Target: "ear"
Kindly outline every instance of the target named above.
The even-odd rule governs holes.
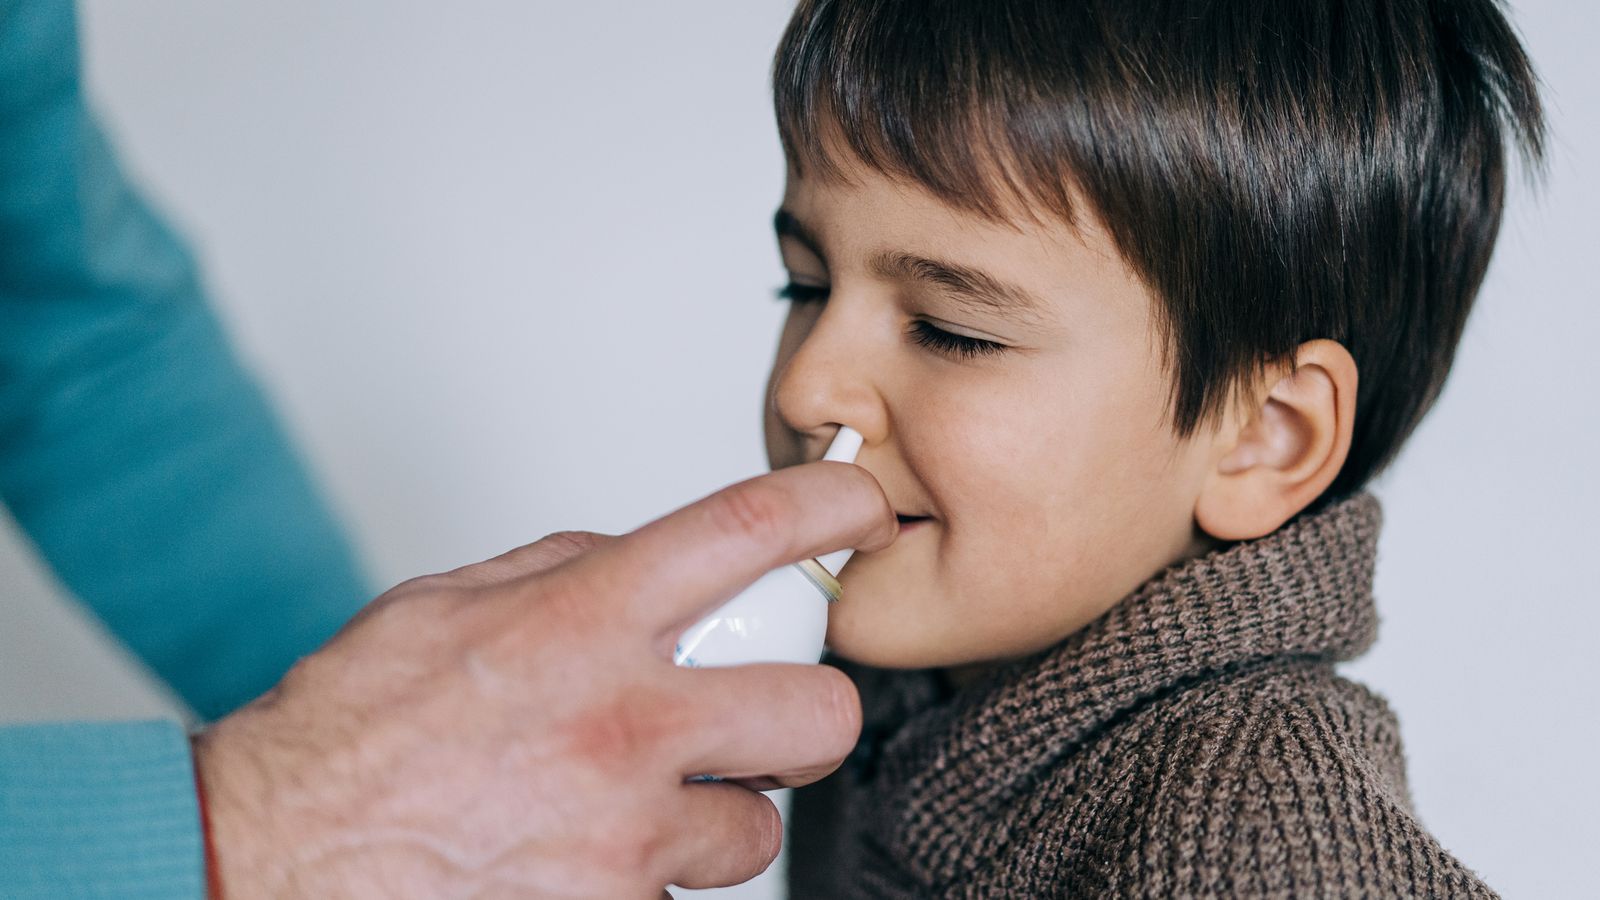
[[[1267,377],[1249,390],[1237,412],[1231,414],[1217,434],[1217,459],[1203,486],[1195,508],[1196,524],[1211,537],[1225,541],[1247,540],[1270,534],[1319,497],[1336,478],[1349,452],[1353,430],[1358,373],[1352,355],[1340,344],[1330,340],[1315,340],[1299,346],[1292,365],[1268,371]]]

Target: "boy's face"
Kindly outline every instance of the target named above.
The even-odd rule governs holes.
[[[1168,423],[1168,386],[1151,296],[1086,211],[1078,228],[1054,221],[999,224],[948,206],[920,188],[889,180],[860,166],[846,166],[847,180],[790,177],[779,219],[779,248],[798,295],[783,332],[769,387],[765,427],[770,463],[776,468],[819,459],[840,423],[858,429],[867,440],[857,462],[876,476],[903,522],[900,538],[884,551],[857,554],[841,576],[845,597],[832,609],[827,640],[837,653],[862,663],[892,667],[954,666],[1018,656],[1047,647],[1087,624],[1160,569],[1207,546],[1194,524],[1195,500],[1216,459],[1207,440],[1179,440]]]

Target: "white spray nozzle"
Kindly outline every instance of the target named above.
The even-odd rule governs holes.
[[[841,426],[836,436],[825,453],[823,460],[849,463],[853,463],[863,445],[864,439],[858,432],[847,426]]]
[[[827,461],[853,463],[863,445],[864,437],[849,426],[842,426],[823,457]],[[855,551],[851,547],[817,557],[818,562],[832,575],[837,576]]]

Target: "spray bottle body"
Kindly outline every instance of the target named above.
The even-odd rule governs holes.
[[[841,590],[836,577],[853,552],[847,548],[816,559],[808,559],[770,571],[724,605],[685,631],[677,642],[673,659],[678,665],[694,667],[738,665],[763,662],[818,663],[823,653],[829,605],[839,599]],[[862,435],[842,425],[823,458],[830,461],[852,463],[863,445]]]
[[[798,565],[789,565],[768,572],[733,599],[687,630],[679,639],[674,652],[674,663],[690,667],[739,665],[764,662],[817,663],[823,652],[829,600]]]

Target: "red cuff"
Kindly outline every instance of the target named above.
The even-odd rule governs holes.
[[[205,788],[199,773],[198,764],[198,753],[193,755],[195,760],[195,785],[200,828],[204,850],[204,862],[208,900],[223,900],[223,896],[207,807]]]

